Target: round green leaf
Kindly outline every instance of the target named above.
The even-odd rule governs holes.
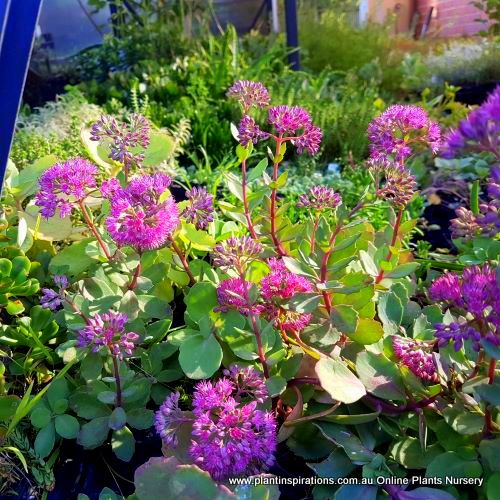
[[[65,399],[60,399],[55,402],[54,405],[53,409],[56,414],[60,415],[66,412],[67,409],[69,405],[68,400],[64,398]]]
[[[52,450],[54,446],[55,442],[55,431],[54,426],[51,422],[49,425],[40,430],[36,437],[34,445],[34,449],[37,455],[42,459],[48,456]]]
[[[213,284],[206,282],[200,282],[193,285],[185,299],[187,310],[191,319],[196,322],[211,313],[218,303],[215,286]]]
[[[33,411],[30,418],[32,425],[37,428],[44,428],[50,423],[51,419],[51,414],[50,410],[46,407],[42,405],[38,405]]]
[[[109,427],[114,430],[118,430],[122,429],[125,425],[127,421],[127,415],[124,409],[120,407],[116,407],[113,411],[109,419]]]
[[[384,332],[382,325],[377,321],[373,319],[365,318],[360,318],[355,333],[348,333],[346,332],[350,339],[361,344],[366,345],[372,344],[377,342],[383,336]]]
[[[80,425],[77,419],[73,416],[64,414],[56,417],[55,422],[55,427],[58,434],[62,437],[66,439],[72,439],[76,438],[80,429]]]
[[[135,439],[132,433],[128,427],[124,427],[121,429],[113,432],[111,443],[113,451],[118,458],[123,461],[128,462],[132,457],[134,453],[135,449]]]
[[[476,460],[467,460],[463,458],[456,452],[450,451],[441,454],[435,457],[433,461],[428,465],[426,472],[426,477],[438,477],[443,479],[447,477],[468,478],[474,478],[481,477],[483,470],[481,464]]]
[[[94,419],[82,426],[81,430],[78,436],[78,443],[88,449],[96,448],[104,443],[108,435],[109,429],[108,423],[109,417],[102,417]]]
[[[196,335],[181,344],[179,352],[179,362],[184,373],[191,379],[202,379],[211,377],[219,368],[223,357],[222,349],[218,342],[212,334],[205,339],[200,335]]]

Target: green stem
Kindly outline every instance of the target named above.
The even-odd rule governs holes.
[[[116,385],[116,407],[121,407],[122,405],[122,398],[121,379],[119,373],[119,369],[118,360],[116,356],[112,355],[114,374],[115,381]]]

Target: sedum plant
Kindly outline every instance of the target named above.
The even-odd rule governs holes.
[[[136,497],[143,499],[158,497],[168,491],[183,491],[191,498],[203,498],[204,487],[221,497],[240,498],[253,493],[230,486],[231,478],[257,476],[261,482],[277,470],[277,447],[285,445],[320,477],[356,476],[360,482],[355,486],[320,485],[312,491],[315,499],[350,493],[375,498],[380,487],[392,498],[452,498],[455,490],[443,478],[483,478],[495,486],[499,476],[497,463],[499,422],[496,373],[498,354],[498,303],[500,292],[496,262],[440,276],[431,269],[422,269],[408,248],[415,221],[408,217],[408,205],[416,195],[417,183],[407,163],[426,150],[436,154],[442,144],[440,130],[423,109],[406,105],[390,106],[369,125],[370,157],[365,164],[371,184],[355,204],[346,206],[339,192],[328,186],[315,186],[300,195],[296,208],[304,214],[293,224],[280,194],[287,181],[286,156],[290,153],[316,155],[323,136],[305,108],[272,104],[269,92],[260,82],[238,81],[227,92],[243,111],[236,135],[239,173],[226,172],[225,179],[235,203],[215,198],[202,185],[191,188],[181,202],[172,195],[173,178],[151,168],[152,135],[147,119],[135,114],[126,124],[104,116],[90,129],[99,154],[99,166],[78,158],[50,166],[41,175],[35,202],[43,218],[61,217],[81,226],[82,240],[64,247],[49,263],[56,287],[43,289],[41,304],[55,313],[58,323],[68,330],[68,338],[56,351],[65,363],[80,364],[74,390],[67,399],[79,425],[78,442],[89,449],[105,444],[111,430],[111,445],[118,458],[127,461],[134,455],[134,430],[154,426],[162,440],[164,457],[154,457],[135,472]],[[369,202],[387,211],[389,223],[377,230],[361,213]],[[257,152],[267,146],[267,159]]]

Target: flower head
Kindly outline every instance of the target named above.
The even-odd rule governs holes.
[[[177,206],[173,198],[169,195],[163,202],[163,197],[171,182],[170,177],[159,173],[152,175],[146,175],[132,179],[126,188],[118,188],[110,195],[111,206],[110,213],[106,220],[106,227],[110,235],[119,246],[132,246],[140,252],[159,248],[164,245],[179,223],[179,215]]]
[[[58,209],[62,218],[70,214],[75,203],[84,199],[87,195],[88,191],[96,187],[96,181],[95,177],[98,172],[97,167],[85,159],[79,158],[74,158],[63,163],[59,163],[46,170],[41,176],[39,180],[39,190],[36,195],[35,205],[41,207],[40,214],[47,218],[53,217]]]
[[[440,146],[440,130],[438,125],[430,120],[426,111],[417,106],[409,105],[393,105],[373,120],[368,127],[368,135],[370,142],[371,157],[392,157],[399,162],[403,161],[412,154],[412,145],[417,144],[427,144],[435,154]]]
[[[434,382],[437,380],[437,376],[436,369],[432,354],[428,349],[426,345],[420,341],[394,336],[392,339],[392,343],[395,355],[400,361],[412,371],[412,373],[422,380]]]
[[[312,315],[308,313],[299,313],[288,309],[284,307],[284,302],[293,297],[298,293],[307,293],[313,291],[313,286],[311,282],[304,277],[288,271],[283,261],[275,258],[268,260],[271,272],[262,279],[261,289],[261,293],[265,303],[265,313],[269,320],[274,321],[276,327],[282,330],[298,332],[307,326],[311,322]]]
[[[230,87],[226,94],[227,96],[236,100],[241,104],[245,113],[246,114],[252,106],[263,108],[269,105],[270,97],[268,90],[262,83],[253,81],[243,80],[238,80]]]
[[[435,281],[429,289],[429,294],[432,300],[445,301],[450,306],[462,309],[466,315],[473,318],[472,323],[477,322],[483,325],[482,335],[490,342],[496,345],[500,345],[500,285],[497,279],[497,270],[487,265],[475,266],[465,268],[461,277],[454,273],[446,273]],[[442,344],[446,340],[471,338],[475,339],[475,333],[467,327],[474,326],[469,321],[458,326],[446,325],[436,326],[437,330],[436,334],[440,339]],[[462,344],[458,342],[455,346]]]
[[[181,215],[186,221],[195,225],[196,229],[206,229],[210,223],[214,220],[213,215],[214,211],[213,202],[213,196],[207,192],[206,188],[202,187],[194,187],[190,190],[186,191],[186,196],[188,200],[189,204],[184,210]]]
[[[239,124],[238,130],[239,134],[239,141],[242,146],[246,146],[250,143],[256,144],[259,140],[268,138],[269,134],[261,130],[253,118],[248,115],[244,115],[241,120]]]
[[[178,444],[178,439],[177,434],[181,425],[192,420],[179,408],[178,403],[180,395],[177,391],[168,396],[155,414],[154,424],[157,432],[160,436],[165,446],[176,447]]]
[[[304,132],[297,138],[293,140],[293,144],[296,146],[298,154],[302,154],[304,150],[308,152],[311,156],[315,155],[319,150],[321,144],[322,136],[322,132],[320,128],[314,125],[310,125],[304,129]]]
[[[228,369],[224,370],[223,374],[227,377],[232,380],[237,391],[237,396],[240,398],[244,396],[246,397],[250,397],[260,403],[263,403],[269,396],[267,388],[261,374],[252,367],[242,367],[238,365],[233,365]]]
[[[98,352],[101,347],[107,347],[113,356],[121,358],[126,354],[131,355],[135,346],[135,342],[139,339],[139,335],[133,332],[125,332],[125,326],[129,317],[125,314],[110,311],[103,314],[97,314],[93,317],[87,320],[87,324],[84,328],[80,330],[77,342],[77,347],[83,347],[92,346],[93,352]]]
[[[259,315],[262,311],[263,307],[251,300],[251,292],[253,285],[251,282],[245,281],[240,278],[229,278],[229,279],[222,281],[217,288],[217,293],[218,305],[214,310],[218,312],[227,312],[230,310],[235,310],[244,315],[248,315],[252,314]]]
[[[121,163],[127,168],[135,165],[139,167],[144,159],[144,152],[135,152],[131,149],[139,147],[148,148],[150,141],[150,126],[148,120],[140,114],[135,113],[131,115],[128,123],[120,123],[113,117],[104,115],[92,126],[90,139],[99,142],[105,140],[110,141],[110,149],[109,158]]]
[[[476,219],[476,217],[473,212],[464,207],[460,207],[455,211],[457,218],[451,220],[451,229],[453,238],[464,238],[469,239],[481,233],[481,228]]]
[[[474,350],[479,351],[481,335],[476,329],[464,323],[453,322],[448,324],[439,323],[435,324],[435,336],[438,340],[438,347],[446,346],[450,342],[452,342],[455,351],[459,351],[462,347],[465,341],[470,340],[472,341],[472,346]]]
[[[69,284],[68,278],[64,275],[54,275],[54,281],[58,289],[58,291],[53,290],[48,288],[42,288],[42,296],[40,300],[40,304],[43,308],[47,308],[53,311],[57,310],[61,305],[65,298],[65,291]]]
[[[274,462],[274,452],[276,448],[276,422],[271,413],[258,410],[256,401],[245,404],[239,400],[236,387],[228,378],[222,378],[215,385],[208,381],[200,382],[196,387],[193,402],[193,412],[196,416],[193,426],[190,454],[196,464],[211,474],[213,479],[219,481],[234,476],[258,474],[268,469]]]
[[[312,124],[311,118],[308,112],[303,108],[296,106],[279,105],[281,106],[270,107],[268,111],[268,120],[270,124],[274,126],[278,134],[295,135],[299,132],[307,130]]]
[[[500,86],[497,86],[486,101],[481,106],[470,113],[466,119],[461,121],[458,128],[449,132],[445,139],[445,147],[442,155],[447,158],[452,158],[472,152],[488,151],[498,156],[498,151],[500,148]]]
[[[251,368],[234,367],[224,373],[232,378],[223,377],[214,383],[208,380],[200,381],[194,389],[192,417],[178,408],[179,393],[170,395],[156,414],[155,427],[166,445],[175,446],[177,442],[177,434],[180,424],[192,421],[191,445],[189,451],[194,463],[210,474],[215,481],[222,481],[229,477],[254,475],[263,472],[273,465],[276,446],[276,421],[271,413],[257,409],[257,402],[263,401],[267,396],[264,380]],[[247,403],[249,397],[254,400]]]
[[[215,266],[223,269],[243,267],[247,265],[251,261],[258,257],[263,250],[262,245],[251,238],[252,237],[231,237],[215,246],[213,253],[213,262]]]
[[[415,176],[407,169],[393,164],[384,171],[385,179],[384,185],[379,189],[377,191],[378,196],[388,201],[397,208],[400,209],[404,208],[413,198],[417,188],[417,184]]]
[[[297,207],[319,210],[332,210],[341,204],[342,200],[340,195],[334,189],[324,186],[315,186],[310,189],[308,193],[300,195]]]

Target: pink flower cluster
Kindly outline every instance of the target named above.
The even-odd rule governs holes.
[[[393,349],[396,356],[403,364],[409,368],[414,375],[423,380],[433,382],[437,381],[436,367],[431,353],[424,343],[419,341],[395,336],[392,340]]]
[[[308,193],[300,195],[297,205],[298,208],[305,208],[317,210],[333,210],[342,203],[342,198],[335,190],[326,186],[315,186],[310,189]]]
[[[232,309],[244,315],[262,315],[267,319],[274,322],[276,328],[289,332],[297,332],[303,329],[310,323],[312,315],[308,313],[299,313],[286,308],[286,302],[299,293],[308,293],[313,291],[313,284],[304,277],[288,271],[283,261],[273,258],[269,260],[270,273],[262,279],[260,290],[258,296],[252,298],[250,293],[254,285],[258,291],[256,285],[241,278],[230,278],[221,282],[217,290],[219,306],[214,310],[222,312],[226,312]],[[259,301],[259,294],[262,301]]]
[[[188,200],[188,205],[184,210],[181,215],[188,223],[194,224],[197,229],[206,229],[210,223],[214,220],[213,214],[214,212],[213,201],[213,196],[207,192],[206,188],[202,187],[196,187],[196,186],[186,192],[186,196]]]
[[[300,155],[306,150],[311,156],[318,152],[322,138],[322,133],[319,127],[314,126],[308,112],[303,107],[282,105],[268,108],[268,122],[279,136],[281,141],[292,141]],[[270,99],[268,91],[260,82],[238,81],[228,90],[227,95],[236,99],[242,104],[244,114],[238,128],[240,145],[246,146],[251,143],[256,144],[261,140],[273,137],[270,133],[263,131],[252,117],[248,114],[251,106],[268,107]]]
[[[392,158],[401,163],[413,153],[412,147],[417,144],[424,144],[429,146],[434,154],[439,150],[441,143],[441,133],[437,123],[430,120],[427,112],[418,106],[408,105],[393,105],[372,121],[368,128],[368,135],[370,142],[370,148],[371,156],[375,158]]]
[[[264,472],[274,464],[274,453],[277,445],[276,436],[276,421],[271,413],[257,409],[257,404],[267,398],[268,394],[261,376],[252,368],[241,368],[237,366],[225,371],[226,376],[213,383],[209,381],[202,381],[197,384],[193,396],[193,416],[189,416],[178,408],[179,393],[171,394],[156,413],[155,427],[167,446],[175,446],[177,442],[176,434],[179,424],[192,420],[192,439],[189,451],[194,463],[209,473],[215,481],[222,481],[233,476],[248,476]]]
[[[117,181],[113,180],[103,186],[101,190],[104,196],[109,197],[111,204],[110,213],[106,220],[106,227],[110,235],[118,246],[132,246],[139,252],[156,249],[164,245],[179,224],[179,214],[177,206],[172,196],[168,196],[163,202],[162,199],[172,180],[166,175],[159,173],[152,175],[146,175],[134,178],[125,188],[120,187]]]
[[[248,80],[238,80],[229,88],[226,94],[227,96],[236,100],[242,105],[245,115],[249,111],[252,106],[263,108],[269,105],[270,101],[270,96],[268,90],[262,83]]]
[[[97,314],[93,317],[87,320],[87,324],[84,328],[80,330],[77,342],[77,347],[83,347],[92,346],[93,352],[97,352],[103,347],[107,347],[112,355],[121,358],[126,354],[131,356],[135,347],[135,342],[139,339],[139,335],[133,332],[125,332],[125,326],[129,317],[125,314],[110,311],[103,314]]]
[[[88,195],[89,191],[96,187],[96,177],[98,170],[96,166],[83,158],[75,158],[62,163],[58,163],[46,170],[39,178],[39,190],[36,195],[35,201],[35,205],[41,208],[40,212],[43,217],[47,218],[54,217],[58,208],[60,211],[60,216],[63,218],[71,214],[75,202],[81,201]]]
[[[110,140],[110,152],[109,157],[115,161],[122,163],[127,169],[134,165],[140,166],[144,158],[144,152],[140,152],[134,151],[134,148],[140,147],[147,148],[150,142],[150,125],[147,119],[139,114],[135,113],[130,116],[129,123],[121,123],[111,116],[101,116],[100,120],[93,125],[91,131],[91,140],[99,142],[105,140]]]

